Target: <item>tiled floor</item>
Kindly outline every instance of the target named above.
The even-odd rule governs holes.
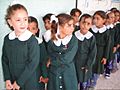
[[[120,90],[120,69],[120,65],[118,66],[119,70],[116,72],[111,74],[111,75],[110,79],[106,79],[102,76],[100,76],[99,81],[98,79],[97,86],[96,85],[95,90]]]

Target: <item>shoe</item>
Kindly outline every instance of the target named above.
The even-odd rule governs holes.
[[[105,78],[107,79],[110,79],[110,74],[105,74]]]

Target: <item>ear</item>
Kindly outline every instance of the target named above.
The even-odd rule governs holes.
[[[12,23],[10,19],[7,20],[7,21],[10,26],[12,26]]]

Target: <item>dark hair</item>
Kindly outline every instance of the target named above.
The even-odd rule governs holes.
[[[81,16],[82,13],[79,9],[75,8],[73,8],[70,13],[71,16],[75,16],[75,13],[78,12],[79,12]]]
[[[114,12],[113,11],[109,11],[107,12],[106,13],[106,19],[109,19],[109,15],[113,13],[114,15]]]
[[[37,37],[39,37],[39,31],[40,31],[38,27],[38,22],[36,18],[32,16],[29,16],[28,19],[28,23],[30,23],[35,22],[37,26],[38,30],[38,32],[36,34]]]
[[[58,20],[58,22],[57,24],[54,20],[52,23],[51,30],[52,35],[50,36],[52,36],[52,40],[56,40],[55,34],[57,33],[57,28],[59,23],[59,26],[63,26],[71,20],[73,20],[73,19],[70,15],[63,13],[62,13],[57,16]]]
[[[11,18],[11,15],[14,15],[14,12],[17,10],[23,9],[24,10],[28,13],[27,10],[23,5],[19,4],[15,4],[13,5],[8,7],[6,12],[5,19],[7,23],[11,30],[14,30],[13,27],[10,26],[7,20]]]
[[[98,10],[100,11],[96,11],[93,16],[94,18],[95,15],[99,15],[101,18],[106,19],[106,13],[104,11]]]
[[[118,8],[114,7],[109,10],[111,11],[116,11],[117,9]]]
[[[86,18],[92,18],[92,16],[88,14],[84,14],[80,17],[79,22],[82,20],[83,16],[85,21]]]
[[[47,18],[48,19],[50,20],[50,19],[53,14],[51,13],[46,14],[43,18],[42,18],[44,22]]]

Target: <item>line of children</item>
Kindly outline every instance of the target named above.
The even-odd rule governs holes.
[[[83,14],[80,19],[79,24],[80,22],[80,30],[79,30],[75,32],[75,36],[77,37],[78,41],[78,50],[76,55],[75,58],[76,74],[77,72],[78,83],[80,83],[80,90],[87,90],[88,86],[89,82],[90,84],[90,79],[92,75],[92,68],[96,57],[96,53],[97,53],[95,36],[89,31],[92,25],[92,17],[88,14]]]
[[[38,23],[36,18],[30,16],[28,20],[28,13],[25,7],[19,4],[16,4],[11,6],[7,9],[6,20],[8,24],[13,31],[5,36],[3,47],[2,62],[4,78],[6,83],[6,89],[35,90],[45,90],[45,83],[47,83],[47,90],[78,90],[78,85],[80,82],[80,90],[86,90],[89,86],[92,87],[96,86],[97,80],[100,74],[103,74],[105,69],[105,77],[108,78],[110,77],[111,68],[110,67],[111,61],[114,61],[114,54],[120,46],[120,23],[118,22],[120,13],[119,11],[115,10],[114,13],[112,12],[107,13],[107,21],[106,18],[106,13],[103,11],[96,11],[93,16],[93,26],[91,29],[92,23],[92,17],[88,14],[83,14],[79,20],[79,16],[81,15],[81,11],[78,9],[72,9],[70,13],[71,15],[66,14],[62,13],[57,16],[51,14],[47,14],[43,17],[44,25],[47,31],[45,32],[43,40],[35,36],[37,32],[39,37],[39,32]],[[76,29],[77,26],[73,26],[79,21],[79,28]],[[119,55],[117,52],[117,59]],[[44,43],[48,43],[45,46]],[[106,21],[106,26],[104,25]],[[74,35],[73,33],[74,30]],[[47,48],[47,53],[46,51]]]
[[[106,13],[103,11],[96,11],[93,16],[93,22],[94,26],[92,27],[91,31],[93,34],[94,36],[95,34],[97,49],[97,53],[95,62],[93,68],[93,74],[91,82],[91,85],[92,87],[96,86],[96,85],[99,75],[104,73],[104,65],[106,64],[107,60],[109,57],[110,46],[111,40],[109,33],[110,33],[109,30],[108,31],[105,25],[104,26],[106,18]]]

